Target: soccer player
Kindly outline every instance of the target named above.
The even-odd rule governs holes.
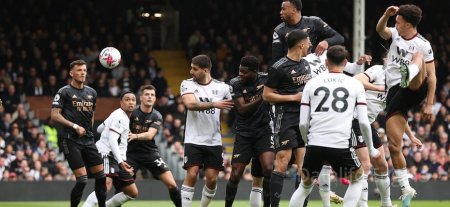
[[[409,184],[405,159],[401,151],[402,147],[402,137],[405,131],[407,122],[406,118],[408,110],[417,105],[426,98],[425,105],[423,109],[423,117],[427,119],[431,117],[434,96],[436,85],[435,67],[433,53],[430,43],[422,36],[418,34],[417,27],[422,17],[422,12],[420,8],[414,5],[408,4],[399,7],[395,6],[388,7],[378,22],[376,30],[381,37],[385,39],[393,39],[387,56],[386,79],[386,83],[388,91],[386,99],[386,124],[389,149],[395,170],[395,174],[401,187],[402,193],[401,199],[403,206],[410,206],[411,199],[415,196],[416,192]],[[395,28],[387,27],[387,22],[389,17],[396,15]]]
[[[209,205],[216,192],[216,187],[219,171],[223,170],[223,151],[220,127],[220,113],[222,109],[231,109],[233,106],[233,101],[231,100],[230,87],[223,82],[215,80],[211,76],[211,69],[212,65],[209,57],[205,55],[199,55],[192,58],[190,71],[191,79],[184,80],[181,84],[180,89],[183,103],[187,109],[186,124],[184,141],[185,149],[184,165],[183,168],[188,170],[181,190],[183,207],[191,207],[194,193],[194,188],[200,168],[204,168],[205,173],[206,183],[203,188],[201,202],[200,206],[204,207]]]
[[[138,194],[138,190],[132,176],[133,170],[130,165],[126,161],[126,155],[128,142],[127,139],[130,132],[129,125],[130,122],[129,117],[134,110],[136,105],[136,96],[130,91],[123,91],[120,96],[120,108],[111,113],[109,117],[97,128],[97,132],[101,133],[101,138],[95,143],[104,160],[103,164],[107,178],[106,184],[108,192],[113,185],[121,191],[106,202],[106,206],[119,206],[128,201],[136,198]],[[97,199],[93,191],[88,197],[82,207],[93,207],[97,203]]]
[[[251,173],[253,177],[253,185],[250,197],[250,207],[261,207],[261,190],[264,196],[264,206],[270,206],[270,177],[273,169],[274,149],[269,113],[270,105],[262,100],[262,93],[267,77],[267,73],[259,73],[259,66],[258,59],[253,56],[246,56],[241,59],[239,70],[239,76],[234,78],[229,82],[232,87],[232,94],[233,100],[237,109],[237,118],[235,122],[236,135],[231,165],[232,169],[230,178],[227,184],[225,203],[226,207],[232,207],[238,186],[246,165],[252,160]]]
[[[272,47],[272,61],[276,61],[285,56],[288,50],[288,47],[284,37],[292,30],[299,29],[308,33],[312,45],[311,49],[318,55],[320,55],[330,46],[342,44],[344,43],[344,38],[320,18],[315,16],[310,17],[301,15],[301,11],[303,6],[301,0],[283,0],[281,7],[280,15],[282,22],[274,29]]]
[[[134,174],[142,167],[144,167],[150,171],[154,177],[162,181],[168,187],[170,198],[176,207],[181,207],[181,195],[173,176],[166,163],[162,159],[154,139],[161,127],[162,123],[162,115],[153,107],[156,100],[155,92],[156,90],[154,86],[150,85],[144,85],[139,89],[140,99],[140,106],[133,111],[130,117],[130,127],[131,133],[128,134],[127,161],[134,170]]]
[[[324,73],[309,81],[306,85],[302,95],[299,124],[302,137],[308,144],[305,155],[302,171],[302,183],[292,196],[290,202],[290,206],[302,206],[306,198],[312,190],[313,179],[318,177],[323,164],[328,163],[330,164],[339,177],[347,176],[351,181],[344,198],[344,207],[349,206],[356,206],[361,194],[362,182],[362,172],[359,161],[356,156],[353,148],[349,145],[353,113],[356,107],[360,124],[364,138],[368,146],[371,157],[377,157],[381,154],[374,147],[370,136],[371,132],[368,120],[366,102],[364,89],[361,83],[355,79],[343,74],[346,61],[347,52],[343,46],[333,46],[328,49],[326,64],[330,73]]]
[[[106,177],[104,173],[102,156],[99,153],[95,144],[93,129],[94,112],[96,107],[96,98],[97,94],[94,89],[84,84],[86,80],[87,71],[86,62],[82,60],[77,60],[70,63],[70,69],[69,74],[72,78],[69,84],[59,89],[52,102],[51,119],[55,122],[64,126],[64,138],[62,142],[61,148],[76,178],[76,183],[71,193],[71,206],[75,207],[79,204],[83,191],[88,179],[86,166],[95,179],[95,192],[99,202],[98,203],[100,207],[104,207],[106,198]]]
[[[302,165],[305,144],[302,139],[298,128],[300,108],[299,104],[304,86],[311,77],[309,65],[306,60],[302,58],[308,54],[311,43],[306,32],[301,30],[293,30],[285,37],[289,48],[287,55],[276,62],[269,71],[268,79],[264,87],[263,94],[263,100],[274,104],[274,141],[276,153],[275,168],[272,174],[270,184],[271,206],[278,206],[288,165],[294,151],[299,173]]]

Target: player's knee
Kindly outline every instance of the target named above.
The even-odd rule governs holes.
[[[136,199],[138,195],[138,190],[139,189],[135,188],[133,189],[128,192],[127,193],[126,195],[130,197],[132,199]]]
[[[243,173],[243,170],[239,169],[235,169],[237,170],[232,170],[230,177],[230,180],[237,181],[239,181]]]
[[[99,180],[97,179],[102,179],[106,178],[106,175],[105,175],[103,170],[100,171],[93,174],[94,179]]]
[[[217,182],[217,176],[206,176],[206,183],[208,183],[210,185],[215,185]]]
[[[269,176],[271,175],[273,170],[273,166],[263,166],[262,168],[262,172],[264,177]]]
[[[393,142],[389,142],[389,150],[391,154],[396,153],[400,153],[401,151],[401,144],[400,144],[396,142],[392,141]]]
[[[81,175],[83,176],[76,177],[76,184],[79,185],[86,185],[88,181],[88,176],[86,175]]]

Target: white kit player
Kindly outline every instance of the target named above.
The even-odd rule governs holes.
[[[322,74],[312,79],[306,84],[301,101],[300,125],[300,130],[303,138],[307,144],[306,152],[303,165],[302,184],[293,194],[290,201],[290,206],[302,206],[306,198],[310,193],[312,189],[313,180],[317,178],[322,167],[326,163],[330,164],[339,177],[348,177],[351,181],[344,198],[344,207],[349,206],[356,206],[361,194],[362,182],[362,170],[353,148],[349,146],[353,114],[355,107],[358,113],[359,122],[363,133],[363,137],[367,144],[371,157],[379,157],[379,151],[373,147],[371,136],[371,130],[367,115],[367,109],[364,89],[361,83],[355,79],[342,73],[346,63],[347,52],[343,46],[333,46],[328,49],[326,64],[330,73]]]
[[[109,117],[99,126],[97,130],[101,135],[100,139],[95,143],[99,152],[102,156],[104,161],[104,169],[107,176],[107,189],[110,190],[113,184],[116,189],[123,191],[114,196],[106,202],[106,207],[115,206],[119,206],[130,200],[134,200],[138,196],[138,191],[132,176],[133,170],[126,161],[126,156],[128,141],[128,134],[130,133],[129,124],[130,122],[129,117],[135,108],[136,104],[136,96],[130,91],[123,91],[120,96],[120,108],[111,113]],[[83,206],[84,207],[91,207],[96,205],[97,201],[95,192],[91,192]]]
[[[181,83],[180,91],[183,102],[187,109],[186,123],[184,141],[185,148],[184,167],[187,171],[181,190],[183,207],[191,207],[194,193],[194,188],[198,175],[199,169],[204,168],[206,181],[202,191],[201,206],[208,206],[215,194],[217,187],[217,179],[219,171],[223,170],[223,156],[222,139],[220,127],[220,115],[221,109],[231,109],[233,105],[229,86],[223,82],[212,79],[210,72],[211,70],[211,61],[209,57],[205,55],[199,55],[192,58],[190,73],[193,78],[185,80]]]
[[[330,186],[331,186],[330,181],[331,166],[327,165],[324,165],[318,177],[319,191],[324,206],[330,206],[330,202],[338,204],[343,202],[343,198],[342,198],[331,191]],[[311,71],[311,77],[313,78],[323,73],[328,73],[328,69],[325,62],[327,51],[325,51],[322,55],[318,56],[313,53],[308,54],[304,59],[308,61]],[[343,73],[347,75],[352,76],[362,72],[364,69],[363,67],[365,62],[371,63],[372,58],[370,55],[364,54],[359,57],[358,62],[350,63],[348,62],[345,66],[344,72]],[[368,156],[364,156],[363,159],[367,157],[367,160],[361,160],[363,164],[369,162]],[[358,151],[366,150],[362,149]]]
[[[411,205],[411,199],[415,196],[416,192],[409,184],[405,158],[401,152],[402,146],[402,137],[405,132],[407,123],[406,117],[409,109],[420,104],[426,98],[423,110],[423,116],[426,120],[431,118],[434,95],[436,87],[435,65],[434,62],[433,51],[430,42],[418,33],[417,27],[421,20],[422,16],[422,11],[418,6],[410,4],[388,7],[377,23],[376,30],[383,39],[392,40],[387,57],[386,80],[386,84],[388,88],[388,93],[386,99],[386,124],[389,149],[395,173],[402,191],[402,206],[407,207]],[[391,27],[387,27],[387,22],[390,17],[396,15],[395,20],[395,28]]]

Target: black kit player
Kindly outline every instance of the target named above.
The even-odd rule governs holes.
[[[306,32],[301,30],[292,30],[285,38],[289,48],[287,55],[276,62],[269,71],[269,77],[264,87],[263,96],[264,100],[273,104],[275,109],[273,118],[274,125],[274,129],[273,133],[276,152],[275,167],[271,177],[270,187],[271,201],[271,206],[278,206],[288,165],[294,151],[296,160],[297,167],[300,174],[305,150],[305,144],[302,138],[298,127],[300,110],[300,101],[305,84],[311,79],[310,68],[308,63],[304,58],[308,53],[311,43]]]
[[[181,207],[181,195],[172,174],[167,165],[162,159],[160,155],[159,150],[155,142],[154,138],[157,134],[162,124],[162,115],[155,109],[153,107],[156,100],[155,92],[156,90],[154,86],[150,85],[145,85],[140,88],[140,106],[131,113],[130,120],[130,130],[131,132],[128,137],[129,144],[127,150],[127,161],[134,169],[135,174],[142,167],[144,167],[150,171],[154,177],[159,179],[166,185],[169,190],[169,194],[172,201],[176,207]]]
[[[301,0],[283,0],[280,12],[280,17],[283,22],[281,23],[274,29],[272,47],[272,61],[275,62],[287,54],[288,48],[285,38],[286,35],[293,30],[298,29],[302,30],[308,33],[312,46],[310,49],[316,53],[319,56],[331,46],[335,45],[344,44],[344,37],[338,33],[319,17],[313,16],[302,16],[301,12],[303,5]]]
[[[94,112],[96,107],[96,100],[97,92],[92,88],[84,84],[86,80],[87,72],[86,62],[82,60],[77,60],[70,63],[70,69],[69,73],[72,78],[70,84],[63,87],[57,92],[52,103],[51,118],[54,121],[64,126],[63,138],[61,148],[76,178],[76,183],[71,193],[71,206],[76,207],[79,203],[82,196],[83,190],[87,183],[88,178],[86,169],[87,167],[95,179],[95,191],[99,206],[104,207],[106,198],[106,177],[104,173],[102,156],[99,153],[95,144],[93,129]]]
[[[259,66],[258,59],[253,56],[246,56],[241,59],[239,70],[239,76],[234,78],[229,82],[232,87],[231,94],[237,110],[237,118],[235,122],[236,135],[235,140],[232,159],[232,167],[231,176],[227,184],[226,190],[225,207],[232,207],[240,179],[247,164],[252,160],[252,166],[251,173],[253,177],[253,184],[250,196],[250,206],[261,206],[261,192],[264,196],[264,206],[270,206],[270,177],[273,169],[274,151],[274,144],[273,144],[269,113],[270,105],[262,100],[262,94],[265,82],[269,76],[265,73],[259,73]]]

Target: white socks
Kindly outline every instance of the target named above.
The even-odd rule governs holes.
[[[252,189],[250,195],[249,202],[250,200],[250,207],[261,207],[262,199],[262,194],[263,188],[257,187],[252,187]]]
[[[207,207],[215,195],[217,187],[217,185],[214,189],[210,189],[205,185],[202,192],[202,196],[200,206],[203,207]]]
[[[90,194],[89,195],[83,205],[83,207],[93,207],[97,205],[98,201],[96,196],[95,191]]]
[[[303,206],[306,198],[311,192],[313,188],[313,184],[312,184],[309,186],[305,186],[302,179],[302,181],[299,186],[293,194],[291,198],[289,203],[289,207],[294,207]]]
[[[181,189],[182,205],[184,207],[190,207],[192,206],[192,202],[195,188],[190,186],[182,185]]]
[[[358,205],[360,207],[368,207],[368,176],[367,174],[363,174],[363,177],[362,184],[363,182],[361,195]]]
[[[121,193],[116,194],[110,199],[107,201],[106,202],[106,207],[112,207],[119,206],[125,203],[130,200],[134,200],[134,198],[130,197],[124,193],[123,192],[119,192]]]
[[[331,203],[330,202],[330,197],[331,193],[330,188],[330,178],[331,166],[325,165],[324,165],[321,170],[318,178],[319,186],[319,191],[323,204],[324,207],[330,207]]]
[[[408,189],[410,188],[410,186],[407,173],[407,169],[405,168],[403,169],[395,169],[395,171],[394,171],[397,178],[397,179],[402,191],[403,192]]]
[[[375,176],[374,174],[375,179],[374,180],[379,190],[382,204],[381,206],[392,206],[392,204],[390,196],[390,181],[389,177],[387,173],[380,175],[375,172]]]
[[[359,199],[361,195],[361,191],[363,184],[363,176],[361,176],[361,177],[354,181],[351,181],[345,194],[344,199],[344,207],[353,207],[357,206]]]

